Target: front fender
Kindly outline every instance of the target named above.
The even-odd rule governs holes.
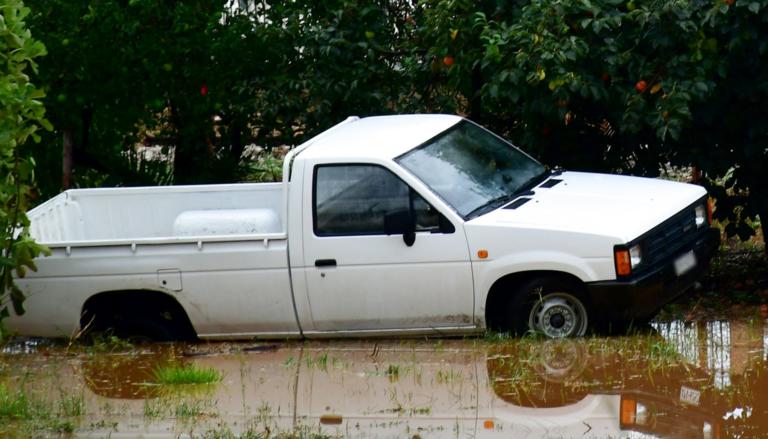
[[[472,265],[475,282],[475,289],[480,297],[476,301],[476,315],[484,315],[487,297],[492,287],[499,279],[512,274],[541,271],[566,273],[584,282],[592,282],[599,279],[610,279],[613,271],[613,260],[609,258],[585,258],[562,252],[552,251],[531,251],[517,253],[490,260],[474,260]]]

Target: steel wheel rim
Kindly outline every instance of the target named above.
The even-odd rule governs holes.
[[[588,320],[586,309],[580,300],[571,294],[563,292],[548,293],[533,304],[529,316],[529,327],[536,332],[540,332],[550,338],[559,338],[583,336],[586,332]]]

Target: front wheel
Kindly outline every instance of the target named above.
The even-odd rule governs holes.
[[[519,286],[509,304],[507,315],[511,317],[510,327],[519,334],[531,331],[542,334],[548,338],[581,337],[587,332],[589,319],[588,309],[579,288],[571,283],[559,279],[539,278],[527,282]]]

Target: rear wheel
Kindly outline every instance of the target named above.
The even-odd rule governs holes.
[[[588,308],[578,285],[560,279],[544,278],[536,278],[522,284],[517,288],[513,297],[508,306],[507,314],[512,321],[508,323],[510,328],[519,335],[530,331],[540,333],[549,338],[577,337],[582,336],[587,332],[589,320]]]
[[[170,320],[166,320],[159,316],[134,316],[127,318],[118,318],[114,329],[115,333],[118,337],[127,339],[135,343],[156,342],[181,341],[187,339],[174,322]]]
[[[181,341],[194,340],[196,335],[186,314],[175,299],[160,293],[146,291],[105,292],[94,296],[84,303],[81,319],[81,327],[86,336],[90,333],[99,333],[108,334],[133,341]]]

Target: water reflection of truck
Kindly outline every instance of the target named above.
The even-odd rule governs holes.
[[[7,325],[24,335],[70,336],[82,330],[114,330],[120,335],[146,335],[159,339],[188,338],[321,337],[468,333],[488,327],[521,333],[533,328],[551,337],[578,336],[599,322],[620,325],[629,320],[651,318],[659,307],[695,282],[717,246],[718,234],[710,232],[706,194],[702,187],[666,181],[622,176],[552,171],[493,134],[460,117],[439,115],[351,118],[296,149],[285,158],[283,183],[203,186],[69,190],[30,211],[32,236],[52,249],[53,256],[36,261],[40,270],[18,281],[27,296],[25,316],[9,318]]]
[[[692,438],[719,438],[720,424],[714,409],[709,376],[693,366],[671,363],[655,370],[646,362],[628,362],[634,350],[644,349],[643,343],[625,344],[627,357],[588,349],[584,343],[560,342],[553,344],[512,344],[470,347],[465,344],[448,342],[436,350],[432,344],[399,345],[370,343],[288,347],[266,352],[188,357],[173,360],[168,355],[120,356],[115,360],[88,358],[80,369],[90,390],[87,404],[96,408],[111,400],[112,405],[131,407],[115,433],[132,434],[167,433],[171,436],[187,428],[182,420],[165,419],[177,404],[207,406],[204,416],[194,422],[196,432],[214,428],[260,432],[293,431],[302,427],[344,437],[487,437],[492,438],[585,437],[589,438],[628,437],[629,432],[643,432],[659,437]],[[168,398],[154,386],[142,387],[135,384],[151,381],[149,373],[157,362],[164,364],[170,361],[179,361],[223,371],[225,380],[208,391]],[[137,422],[148,405],[167,407],[153,419]],[[143,393],[126,394],[126,388],[143,389]],[[616,367],[616,361],[624,361],[622,367]]]

